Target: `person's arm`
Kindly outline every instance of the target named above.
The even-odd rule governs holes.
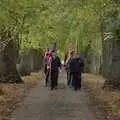
[[[69,68],[71,72],[72,70],[73,64],[73,60],[72,59],[69,63]]]
[[[62,66],[59,56],[58,58],[58,66],[61,70]]]
[[[47,71],[47,60],[45,59],[47,59],[45,55],[44,58],[43,63],[44,73],[48,72]]]
[[[81,65],[82,71],[84,74],[84,66],[85,66],[83,58],[81,58]]]

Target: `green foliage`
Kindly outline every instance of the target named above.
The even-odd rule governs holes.
[[[68,46],[76,46],[76,42],[74,41],[78,41],[79,47],[79,48],[82,52],[87,46],[90,40],[91,42],[92,40],[92,47],[95,52],[101,54],[102,50],[101,28],[101,24],[104,24],[105,29],[104,30],[105,35],[109,33],[111,33],[118,37],[120,36],[120,4],[115,2],[111,0],[53,0],[19,0],[21,1],[15,0],[0,0],[0,12],[1,10],[0,17],[0,36],[2,36],[3,32],[7,30],[12,31],[11,34],[13,37],[18,36],[17,40],[20,45],[20,50],[23,51],[32,47],[33,48],[40,48],[45,49],[55,41],[57,40],[59,44],[58,45],[61,51],[61,55],[65,51]],[[0,48],[2,48],[3,44],[5,44],[8,42],[2,42],[6,40],[4,40],[0,39]]]

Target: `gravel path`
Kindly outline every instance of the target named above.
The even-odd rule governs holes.
[[[49,88],[44,87],[43,80],[36,88],[32,89],[25,99],[23,105],[19,108],[16,109],[13,113],[10,120],[98,120],[96,114],[94,113],[98,112],[94,109],[93,110],[93,105],[90,101],[88,96],[83,89],[80,91],[75,91],[70,88],[66,86],[66,75],[64,74],[60,75],[60,76],[58,89],[56,90],[51,91]]]

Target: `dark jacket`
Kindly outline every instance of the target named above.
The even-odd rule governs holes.
[[[72,59],[70,63],[70,71],[74,73],[82,73],[84,70],[84,61],[81,57],[77,59]]]
[[[59,59],[58,55],[56,58],[52,60],[51,67],[51,71],[58,72],[59,68],[60,67],[61,67],[60,57]]]

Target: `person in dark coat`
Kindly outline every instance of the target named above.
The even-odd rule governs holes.
[[[51,90],[52,90],[57,87],[58,83],[59,69],[60,67],[61,69],[61,63],[60,59],[56,54],[54,51],[53,55],[53,59],[51,63]]]
[[[71,71],[73,75],[72,84],[75,90],[77,90],[81,88],[81,76],[84,69],[84,59],[83,61],[82,56],[81,58],[79,53],[77,53],[77,55],[76,53],[71,61],[70,66]]]

